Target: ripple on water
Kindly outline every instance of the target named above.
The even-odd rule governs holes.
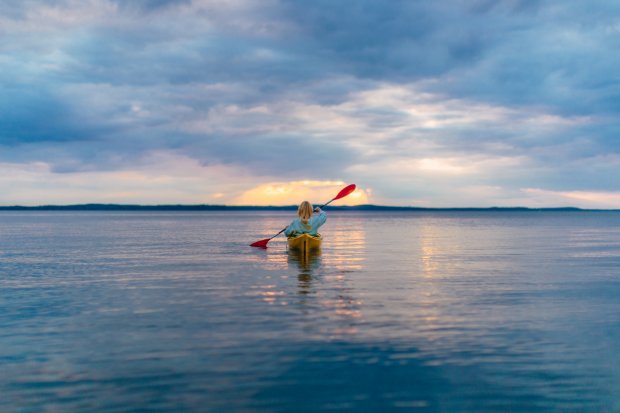
[[[62,213],[0,213],[0,341],[1,345],[0,406],[1,411],[299,411],[443,411],[476,412],[616,411],[620,409],[619,348],[620,289],[619,266],[620,214],[454,213],[330,213],[321,253],[303,256],[287,253],[285,239],[275,238],[264,251],[246,245],[275,233],[291,218],[287,213]]]

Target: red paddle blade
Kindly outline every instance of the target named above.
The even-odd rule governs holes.
[[[269,239],[263,239],[250,244],[250,246],[254,247],[263,248],[267,248],[267,243],[271,240]]]
[[[356,186],[355,184],[351,184],[344,188],[343,188],[333,200],[337,200],[347,196],[356,190]]]

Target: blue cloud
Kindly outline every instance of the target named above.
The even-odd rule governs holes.
[[[77,109],[63,97],[41,84],[9,85],[0,83],[0,92],[3,96],[0,100],[0,145],[12,146],[27,143],[56,143],[60,145],[76,141],[94,141],[99,139],[114,130],[114,125],[101,121],[95,124],[80,118]]]
[[[139,9],[145,11],[152,11],[174,6],[191,4],[191,0],[111,0],[122,8]]]
[[[208,6],[186,0],[156,0],[99,2],[90,7],[67,1],[6,0],[0,9],[3,42],[0,48],[0,147],[0,160],[26,162],[32,160],[49,162],[55,171],[110,170],[128,165],[151,151],[170,150],[190,156],[205,164],[235,165],[262,176],[277,175],[284,169],[293,177],[342,178],[355,165],[418,157],[521,156],[528,159],[528,168],[485,179],[486,184],[545,186],[560,189],[619,189],[615,162],[609,155],[620,154],[617,115],[620,109],[620,83],[615,69],[620,65],[618,46],[620,6],[613,2],[574,2],[558,4],[522,0],[500,1],[492,0],[432,2],[339,0],[221,3]],[[484,120],[431,127],[420,123],[414,109],[359,96],[387,85],[433,96],[430,101],[502,109],[510,113],[502,122]],[[527,125],[535,111],[565,120]],[[383,182],[393,197],[401,196],[396,186],[378,171],[377,183]],[[341,116],[321,129],[325,118],[312,119],[313,114]],[[221,108],[238,108],[227,115],[223,126],[218,126]],[[565,180],[571,168],[579,170],[579,179]],[[447,116],[467,117],[466,109]]]
[[[347,1],[336,2],[319,1],[301,6],[298,2],[288,2],[289,17],[298,24],[316,44],[316,51],[326,59],[339,63],[338,68],[358,76],[399,81],[410,81],[430,76],[435,76],[448,72],[456,65],[468,64],[479,58],[485,47],[486,40],[482,30],[475,30],[452,15],[450,8],[458,5],[443,6],[439,3],[396,1],[387,3]]]

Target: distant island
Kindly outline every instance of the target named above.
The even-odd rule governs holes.
[[[0,206],[0,211],[126,211],[293,211],[297,209],[297,205],[279,206],[238,206],[202,204],[194,205],[173,204],[163,205],[106,204],[76,204],[72,205],[10,206]],[[388,206],[366,204],[353,206],[328,206],[330,211],[375,211],[390,212],[423,211],[546,211],[620,211],[616,209],[585,209],[574,207],[537,208],[519,207],[469,207],[439,208],[404,206]]]

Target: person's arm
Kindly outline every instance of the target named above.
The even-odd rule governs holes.
[[[293,220],[289,225],[284,232],[284,233],[287,237],[292,235],[293,233],[297,232],[296,227],[297,227],[296,222],[296,220]]]
[[[312,225],[316,230],[326,222],[327,216],[326,212],[317,207],[314,211],[318,214],[312,217]]]
[[[287,235],[287,237],[291,235],[293,231],[291,227],[292,225],[292,223],[285,229],[284,233],[286,237]]]

